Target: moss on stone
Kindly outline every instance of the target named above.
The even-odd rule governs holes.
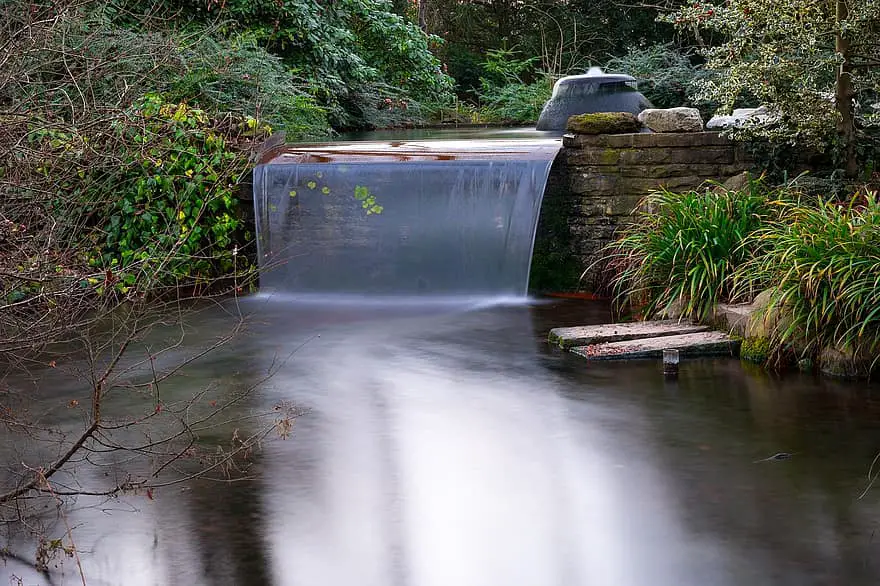
[[[770,352],[770,342],[768,338],[764,337],[746,337],[742,342],[740,349],[740,359],[746,361],[758,364],[763,364],[767,362]]]
[[[600,112],[598,113],[589,113],[572,116],[568,119],[566,130],[573,133],[593,135],[602,134],[618,134],[639,132],[642,125],[633,114],[626,112]]]
[[[602,153],[599,160],[599,164],[604,165],[617,165],[619,161],[620,157],[620,150],[612,148],[606,148]]]

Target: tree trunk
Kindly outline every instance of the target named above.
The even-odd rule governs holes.
[[[835,39],[835,50],[844,59],[836,71],[835,104],[839,117],[837,124],[837,132],[843,149],[845,170],[846,176],[850,178],[856,177],[858,173],[858,162],[856,156],[856,133],[853,102],[854,94],[852,79],[852,53],[851,42],[838,28]],[[845,0],[836,0],[836,20],[838,25],[848,18],[848,8]]]
[[[418,0],[418,20],[419,26],[423,32],[427,33],[427,7],[428,0]]]

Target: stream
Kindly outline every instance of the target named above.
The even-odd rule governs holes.
[[[326,297],[322,303],[298,303],[260,295],[243,302],[251,325],[245,334],[188,369],[173,383],[186,390],[228,373],[238,380],[257,379],[292,348],[299,348],[250,399],[249,409],[262,409],[284,399],[304,410],[288,439],[269,440],[255,456],[253,480],[230,483],[200,481],[105,501],[80,498],[66,515],[90,585],[285,586],[682,586],[791,586],[876,584],[880,579],[875,532],[880,525],[879,487],[866,492],[868,470],[880,444],[876,387],[792,374],[779,379],[730,359],[684,361],[678,380],[665,380],[657,361],[589,362],[549,347],[545,340],[550,327],[607,322],[611,312],[601,302],[484,300],[352,305]],[[82,584],[75,562],[65,557],[46,575],[11,557],[0,568],[0,584]],[[194,346],[217,335],[227,318],[217,312],[198,315],[186,343]],[[23,559],[32,557],[35,545],[24,540],[9,547]],[[60,411],[55,424],[75,428],[82,419]],[[64,390],[47,379],[41,387],[51,396]],[[759,461],[781,452],[793,454],[790,459]]]

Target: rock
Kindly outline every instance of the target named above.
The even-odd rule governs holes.
[[[774,296],[778,293],[775,289],[771,288],[760,292],[750,305],[752,309],[745,333],[745,337],[764,338],[772,338],[774,332],[786,328],[790,323],[790,319],[778,305],[770,306]]]
[[[568,119],[566,130],[571,133],[592,135],[603,134],[613,134],[636,133],[640,131],[642,125],[632,113],[624,112],[602,112],[598,113],[589,113],[572,116]]]
[[[750,172],[744,172],[729,178],[720,186],[722,190],[726,192],[733,191],[739,191],[748,185],[751,177]]]
[[[688,298],[680,297],[671,302],[668,306],[664,308],[659,312],[658,317],[661,319],[680,320],[684,315],[688,305]]]
[[[638,120],[648,128],[655,132],[661,133],[678,132],[701,132],[703,128],[703,123],[699,112],[696,108],[679,107],[667,109],[645,109],[638,116]]]
[[[753,338],[758,339],[769,338],[775,326],[779,323],[780,319],[778,310],[768,311],[774,290],[770,289],[760,292],[751,303],[728,304],[718,303],[713,309],[709,322],[715,327],[726,331],[741,338]]]
[[[769,119],[766,108],[762,106],[758,108],[752,108],[734,109],[731,115],[715,115],[706,123],[706,130],[719,130],[734,127],[742,127],[748,121],[752,121],[761,123]]]
[[[813,360],[808,357],[806,358],[802,358],[798,360],[797,364],[799,371],[806,373],[812,372],[814,368]]]
[[[743,338],[749,337],[750,331],[749,325],[754,311],[754,306],[750,304],[737,304],[735,305],[718,303],[714,308],[711,319],[711,323],[716,327]]]
[[[772,299],[776,292],[775,288],[769,288],[771,289],[766,289],[758,294],[755,298],[752,303],[755,309],[759,310],[763,310],[769,306]]]
[[[872,369],[872,362],[871,358],[860,355],[850,350],[846,350],[838,348],[824,348],[819,355],[819,369],[823,374],[834,377],[851,379],[860,378],[868,378]]]

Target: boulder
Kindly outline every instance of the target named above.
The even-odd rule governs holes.
[[[597,113],[588,113],[572,116],[567,120],[566,130],[571,133],[592,135],[603,134],[613,134],[636,133],[640,131],[642,125],[632,113],[626,112],[601,112]]]
[[[766,108],[762,106],[758,108],[752,108],[734,109],[731,115],[715,115],[706,123],[706,130],[720,130],[733,127],[742,127],[747,121],[752,120],[759,123],[765,121],[769,118]]]
[[[826,347],[819,353],[819,368],[823,374],[834,377],[851,379],[868,378],[875,364],[871,357],[853,351],[849,349]]]
[[[777,293],[776,289],[770,288],[759,293],[750,305],[751,310],[744,336],[756,338],[771,338],[774,332],[789,325],[790,320],[778,305],[771,306]]]
[[[718,303],[713,309],[712,315],[709,318],[712,324],[716,327],[742,338],[748,338],[750,333],[749,326],[754,310],[753,306],[749,304],[726,304]]]
[[[751,176],[749,172],[743,172],[729,178],[714,191],[719,192],[739,191],[745,188],[749,183]]]
[[[668,109],[646,109],[639,114],[638,120],[651,130],[658,133],[681,132],[702,132],[703,124],[699,111],[695,108],[677,107]]]
[[[688,304],[688,298],[680,297],[671,302],[668,306],[662,309],[658,314],[659,319],[666,319],[679,320],[685,318],[685,314]]]

